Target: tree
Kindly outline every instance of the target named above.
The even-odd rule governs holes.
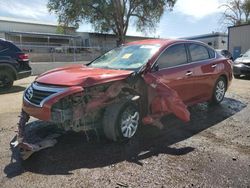
[[[78,28],[80,22],[84,21],[91,24],[96,31],[103,32],[113,32],[117,36],[118,40],[118,44],[124,43],[126,34],[130,23],[135,24],[138,31],[144,32],[153,30],[159,21],[165,10],[171,11],[175,4],[177,0],[49,0],[47,5],[50,12],[54,12],[58,17],[59,24],[63,24],[66,25],[71,24]]]
[[[250,17],[249,19],[250,11],[250,0],[245,0],[245,1],[242,6],[242,9],[245,15],[245,22],[250,22]]]
[[[69,29],[68,25],[63,24],[59,24],[57,27],[56,32],[58,34],[69,34],[70,33],[70,29]]]
[[[230,0],[225,4],[224,4],[219,7],[224,9],[224,10],[222,18],[224,23],[224,24],[232,26],[240,25],[245,23],[249,23],[250,21],[249,17],[250,11],[250,0]]]

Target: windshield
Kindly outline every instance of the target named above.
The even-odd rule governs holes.
[[[92,62],[89,66],[92,67],[100,68],[117,69],[123,69],[134,70],[139,68],[143,66],[142,65],[146,64],[149,59],[156,53],[160,47],[160,45],[131,45],[129,46],[122,46],[114,49],[108,52]]]
[[[250,57],[250,48],[244,55],[243,53],[243,57]]]

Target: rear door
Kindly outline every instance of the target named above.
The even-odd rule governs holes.
[[[216,68],[218,63],[215,57],[215,51],[201,44],[197,43],[191,43],[189,44],[188,45],[188,50],[190,57],[191,62],[189,63],[193,65],[193,79],[194,77],[193,84],[194,88],[193,89],[193,96],[192,103],[202,102],[210,99],[211,98],[215,82],[218,76],[217,73]]]
[[[188,63],[188,58],[186,46],[184,43],[178,43],[180,44],[175,44],[167,48],[159,57],[154,66],[158,68],[153,68],[155,69],[154,76],[161,80],[161,82],[162,82],[168,86],[176,91],[181,99],[182,99],[184,103],[188,104],[193,94],[193,69],[192,65]]]

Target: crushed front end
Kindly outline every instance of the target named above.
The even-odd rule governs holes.
[[[141,120],[145,124],[151,124],[162,128],[160,121],[161,117],[172,112],[180,119],[184,121],[189,121],[190,114],[186,106],[179,97],[177,93],[148,72],[148,74],[142,76],[138,75],[130,75],[128,78],[86,87],[78,86],[57,86],[49,84],[43,84],[35,82],[25,90],[23,98],[23,105],[19,123],[18,124],[18,131],[17,140],[13,144],[21,149],[22,158],[25,159],[35,152],[45,148],[54,146],[56,142],[55,138],[59,136],[58,132],[52,132],[43,139],[31,144],[26,137],[25,131],[28,126],[25,125],[29,120],[30,116],[34,117],[44,122],[48,122],[57,129],[63,132],[69,131],[80,132],[84,132],[88,140],[87,131],[94,130],[98,138],[98,130],[103,129],[106,137],[115,141],[119,140],[118,137],[121,133],[117,131],[116,122],[116,117],[121,117],[118,112],[128,105],[129,109],[133,108],[133,114],[123,121],[125,124]]]
[[[63,103],[60,101],[64,101],[65,96],[70,96],[76,93],[82,93],[83,89],[84,88],[76,86],[72,87],[66,87],[56,86],[41,84],[34,82],[25,90],[23,97],[23,104],[19,122],[18,123],[18,132],[16,141],[12,144],[19,147],[23,158],[24,159],[28,158],[32,153],[40,150],[45,148],[55,146],[56,142],[55,138],[59,136],[58,134],[52,133],[45,138],[35,143],[30,143],[28,140],[26,130],[27,126],[26,125],[29,120],[31,116],[45,122],[50,122],[53,126],[59,127],[58,121],[54,121],[54,115],[53,117],[54,112],[52,108],[56,110],[53,104],[58,105],[58,103]]]
[[[25,90],[23,98],[23,105],[19,123],[18,124],[18,131],[17,140],[12,144],[19,147],[21,150],[22,158],[25,159],[29,157],[32,153],[48,147],[53,147],[56,143],[55,137],[59,136],[58,133],[52,133],[38,143],[29,143],[25,133],[26,125],[29,120],[30,116],[36,118],[45,122],[49,122],[59,130],[65,132],[71,130],[75,132],[84,132],[88,140],[88,136],[87,131],[94,130],[99,139],[98,131],[101,127],[102,119],[105,108],[107,106],[118,101],[122,100],[122,98],[132,98],[133,96],[129,94],[130,93],[122,90],[126,87],[130,87],[125,82],[121,81],[118,81],[84,88],[79,86],[64,87],[42,84],[35,82],[33,83]]]

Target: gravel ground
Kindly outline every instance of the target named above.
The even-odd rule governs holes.
[[[21,107],[22,93],[25,88],[36,77],[32,77],[15,82],[12,90],[7,93],[2,93],[0,99],[0,187],[124,187],[250,187],[250,108],[248,104],[250,100],[250,79],[235,79],[232,84],[222,104],[218,106],[210,106],[206,103],[197,105],[190,108],[192,120],[188,123],[184,123],[172,116],[168,116],[162,119],[165,127],[162,131],[150,126],[142,127],[139,134],[127,144],[118,144],[109,142],[105,140],[87,142],[84,134],[75,134],[71,133],[60,137],[56,146],[39,152],[26,161],[21,162],[17,157],[16,149],[10,149],[10,142],[15,136],[16,125]]]

